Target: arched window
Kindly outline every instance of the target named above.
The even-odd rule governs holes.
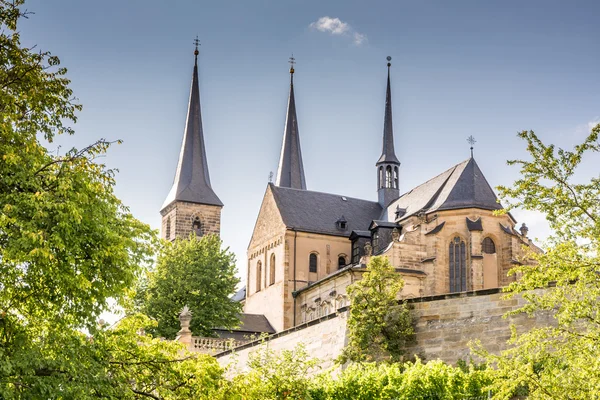
[[[347,265],[346,258],[344,255],[339,255],[338,258],[338,269],[340,269]]]
[[[450,292],[459,292],[467,290],[466,252],[466,247],[465,242],[458,237],[455,237],[449,245],[449,268]]]
[[[383,167],[379,167],[378,188],[382,188],[384,183],[383,174]]]
[[[394,182],[394,189],[397,189],[399,187],[398,184],[398,167],[394,167],[394,178],[393,176]]]
[[[318,272],[317,271],[318,257],[316,253],[311,253],[309,257],[309,272],[314,273]]]
[[[259,261],[257,262],[256,273],[256,292],[260,291],[261,289],[262,268],[262,264],[261,261]]]
[[[165,237],[166,240],[170,240],[171,238],[171,219],[172,218],[168,217],[166,222]]]
[[[490,237],[487,237],[483,240],[482,245],[482,252],[488,254],[492,254],[496,253],[495,245],[493,241]]]
[[[269,277],[270,275],[269,285],[273,285],[275,282],[275,254],[273,254],[271,255],[270,264],[270,272]]]
[[[392,167],[388,165],[386,168],[385,179],[385,187],[387,188],[391,188],[392,186]]]
[[[196,216],[192,224],[192,229],[198,237],[202,236],[202,229],[200,218],[197,216]]]

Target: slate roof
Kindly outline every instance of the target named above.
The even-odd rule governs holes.
[[[242,313],[239,315],[240,319],[240,326],[232,331],[244,332],[255,333],[275,333],[275,331],[265,316],[261,314],[252,314]]]
[[[283,220],[286,226],[301,231],[327,234],[331,235],[349,237],[353,230],[364,230],[368,228],[372,220],[376,220],[382,214],[382,209],[378,202],[369,201],[333,194],[282,187],[269,184]],[[343,215],[347,221],[347,226],[345,230],[338,229],[336,222]]]
[[[421,185],[404,194],[388,206],[381,219],[392,221],[397,221],[395,216],[397,208],[406,209],[406,213],[401,216],[399,220],[405,219],[420,212],[427,212],[467,208],[477,208],[489,210],[495,210],[502,209],[493,190],[483,175],[473,157],[456,165]]]
[[[293,79],[293,69],[290,69],[291,74],[290,89],[285,127],[281,152],[276,181],[277,186],[294,188],[299,189],[306,189],[306,184],[301,151],[298,124],[296,112]]]
[[[246,296],[246,285],[239,290],[232,296],[231,295],[230,300],[237,302],[239,302],[245,300]]]
[[[390,81],[390,63],[388,63],[388,73],[387,80],[386,99],[385,106],[384,127],[383,142],[382,153],[376,164],[378,165],[382,163],[388,163],[400,165],[399,161],[395,154],[394,147],[394,142],[392,118],[392,107]]]
[[[197,53],[196,55],[189,100],[187,118],[179,159],[173,185],[162,207],[163,209],[174,201],[184,201],[203,204],[223,206],[223,204],[211,187],[203,134],[198,78]]]

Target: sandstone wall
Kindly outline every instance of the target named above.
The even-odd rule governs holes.
[[[503,301],[499,288],[444,295],[418,298],[409,300],[416,319],[417,342],[408,349],[408,354],[416,354],[426,360],[440,359],[449,363],[455,363],[458,359],[468,360],[471,353],[467,343],[478,338],[485,348],[494,353],[506,348],[506,341],[510,335],[509,325],[514,322],[520,332],[535,326],[552,324],[552,317],[546,313],[541,313],[532,318],[522,315],[504,319],[502,315],[521,306],[525,301],[519,297]],[[337,312],[273,335],[267,339],[266,345],[275,350],[292,349],[299,343],[304,343],[311,356],[320,360],[323,368],[331,366],[346,342],[347,307],[343,307]],[[236,349],[233,359],[230,351],[216,355],[221,365],[226,366],[237,356],[238,366],[243,370],[249,354],[257,348],[260,342],[254,342]]]

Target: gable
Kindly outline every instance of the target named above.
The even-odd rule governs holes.
[[[254,228],[248,248],[252,248],[257,243],[262,243],[276,235],[281,234],[285,231],[286,227],[281,216],[281,214],[273,196],[272,184],[269,184],[264,195],[260,210],[257,217]]]

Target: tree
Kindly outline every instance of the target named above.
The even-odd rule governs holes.
[[[405,303],[398,304],[397,297],[404,284],[400,275],[384,256],[372,257],[362,278],[348,287],[347,292],[349,296],[351,306],[347,325],[349,333],[348,343],[338,361],[342,363],[349,361],[371,361],[389,357],[393,362],[401,359],[406,345],[414,339],[414,331],[412,318],[409,309]]]
[[[528,301],[526,305],[513,313],[549,313],[555,318],[555,325],[535,328],[520,334],[514,328],[510,342],[514,347],[497,356],[481,352],[498,367],[496,389],[498,393],[497,398],[510,398],[515,391],[527,392],[532,399],[588,399],[597,398],[600,385],[600,302],[600,179],[594,176],[586,183],[577,170],[586,154],[599,152],[600,125],[596,125],[585,140],[571,151],[556,148],[552,145],[546,145],[532,132],[523,131],[518,135],[526,141],[531,160],[512,160],[508,164],[521,166],[521,177],[510,187],[500,187],[500,197],[509,202],[506,212],[515,207],[543,212],[553,232],[540,255],[532,251],[527,255],[537,262],[533,265],[524,265],[514,268],[511,273],[520,275],[520,279],[508,287],[509,297],[520,294]]]
[[[216,235],[208,235],[199,239],[192,235],[187,239],[181,239],[164,243],[157,261],[155,270],[148,273],[148,278],[140,292],[139,302],[141,310],[158,321],[158,327],[152,331],[155,335],[173,339],[180,328],[178,316],[180,311],[186,304],[192,313],[191,330],[195,335],[214,336],[213,327],[232,328],[239,324],[240,303],[229,300],[240,280],[236,277],[235,256],[227,248],[223,249],[221,240]]]
[[[81,106],[75,102],[65,68],[61,67],[59,59],[50,53],[22,47],[17,29],[18,20],[28,14],[22,9],[23,0],[0,0],[0,165],[0,399],[40,399],[143,398],[160,399],[199,398],[203,386],[208,397],[220,378],[220,370],[214,361],[186,353],[178,343],[168,343],[139,334],[140,330],[152,328],[150,321],[142,316],[128,316],[111,329],[97,327],[96,320],[101,312],[108,309],[110,298],[121,304],[127,304],[138,276],[154,252],[155,232],[135,218],[114,194],[114,172],[99,162],[97,156],[103,154],[113,142],[101,140],[83,149],[72,149],[61,155],[49,151],[40,141],[52,142],[57,134],[74,134],[73,125]]]

